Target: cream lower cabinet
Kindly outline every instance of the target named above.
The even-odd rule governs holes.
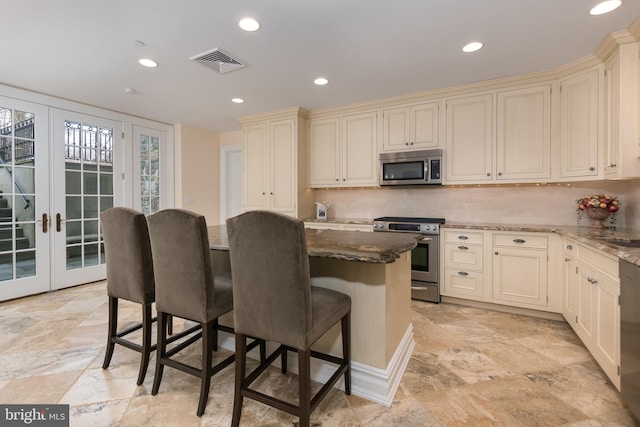
[[[493,276],[493,290],[492,299],[496,302],[507,303],[535,309],[546,309],[548,303],[547,292],[548,285],[547,266],[547,237],[543,235],[516,233],[507,233],[493,232],[492,236],[493,240],[492,270]]]
[[[457,230],[445,230],[443,234],[444,248],[444,264],[441,295],[464,298],[482,299],[484,295],[484,251],[483,244],[485,234],[481,231]]]
[[[559,311],[560,292],[549,293],[548,266],[548,236],[543,233],[528,233],[489,231],[473,231],[461,229],[447,229],[443,231],[442,268],[443,274],[441,285],[441,292],[443,296],[467,299],[477,301],[547,311]]]
[[[312,119],[309,123],[309,187],[315,188],[340,187],[346,186],[361,187],[378,185],[377,168],[378,161],[377,144],[377,112],[365,112],[360,114],[353,114],[334,117]]]
[[[304,191],[306,187],[306,153],[304,144],[306,124],[306,118],[298,108],[278,113],[274,113],[261,120],[261,116],[240,120],[243,124],[243,210],[267,209],[296,217],[312,215],[314,203]]]
[[[562,278],[563,284],[562,313],[565,319],[567,320],[576,318],[577,314],[578,288],[578,280],[576,267],[577,263],[577,246],[575,241],[571,239],[565,238],[563,241],[563,247],[562,251],[563,259]]]
[[[570,298],[564,305],[569,305],[576,311],[571,314],[563,312],[564,316],[615,386],[620,390],[620,308],[619,304],[620,288],[618,269],[618,259],[578,244],[577,249],[576,263],[573,272],[573,277],[569,283],[573,283],[574,292],[566,295]]]

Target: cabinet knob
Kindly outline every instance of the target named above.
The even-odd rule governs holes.
[[[571,261],[571,259],[567,257],[566,257],[563,259],[567,262]]]
[[[572,245],[567,245],[566,248],[568,250],[572,250],[573,249]]]
[[[590,172],[591,171],[595,171],[595,167],[591,166],[593,167],[589,167]]]
[[[410,145],[414,145],[414,143],[412,142],[410,142]]]
[[[489,172],[485,175],[489,177],[490,175],[491,177],[491,173]]]
[[[262,195],[266,195],[266,193],[264,192],[262,192]]]
[[[502,172],[500,172],[499,171],[498,176],[502,176]]]
[[[458,249],[463,250],[467,250],[470,249],[466,246],[458,246]]]
[[[495,255],[499,255],[499,252],[497,251],[494,252]]]
[[[612,167],[612,168],[617,166],[617,164],[616,163],[612,163],[611,162],[610,167]]]
[[[336,178],[336,181],[339,182],[339,178]]]
[[[271,192],[270,191],[270,195],[273,195],[275,193]]]

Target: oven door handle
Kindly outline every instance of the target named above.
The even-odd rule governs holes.
[[[429,242],[434,240],[434,238],[432,237],[422,237],[417,240],[420,242]]]
[[[411,290],[419,291],[423,291],[427,289],[427,286],[411,286]]]

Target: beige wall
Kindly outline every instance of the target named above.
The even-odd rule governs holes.
[[[209,224],[217,224],[219,215],[219,155],[220,135],[214,132],[186,125],[178,124],[175,128],[175,180],[176,184],[175,191],[175,201],[176,207],[187,209],[203,214]]]
[[[616,226],[640,229],[640,180],[631,181],[603,181],[583,183],[535,185],[485,186],[475,186],[453,187],[446,186],[403,188],[316,190],[316,201],[325,201],[329,203],[329,217],[368,218],[387,216],[443,217],[450,222],[468,222],[565,225],[576,225],[576,199],[587,195],[605,193],[618,196],[622,203],[620,211],[616,217]],[[581,223],[586,226],[591,225],[591,220],[585,217]]]

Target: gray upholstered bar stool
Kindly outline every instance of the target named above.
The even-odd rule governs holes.
[[[147,223],[144,215],[132,209],[121,207],[113,207],[102,212],[100,216],[102,233],[105,248],[107,277],[107,291],[109,299],[109,327],[107,348],[102,368],[107,369],[111,361],[116,343],[142,353],[137,385],[141,385],[144,380],[151,353],[157,347],[151,344],[151,334],[152,322],[156,320],[152,315],[152,305],[155,300],[154,275]],[[142,321],[117,332],[119,298],[142,304]],[[142,344],[125,339],[127,335],[142,328]]]
[[[156,281],[156,307],[158,314],[158,338],[155,376],[151,395],[157,395],[165,365],[201,378],[201,387],[197,415],[201,416],[204,412],[208,398],[211,376],[223,369],[234,361],[233,354],[212,367],[212,352],[217,350],[217,334],[219,329],[233,333],[232,329],[218,324],[218,317],[233,309],[231,274],[214,274],[210,253],[206,222],[204,216],[190,211],[175,209],[166,209],[147,217],[148,222]],[[198,323],[202,326],[202,331],[168,350],[166,323],[168,314]],[[179,352],[200,339],[202,337],[202,367],[193,367],[173,358]]]
[[[264,211],[251,211],[227,220],[227,224],[234,296],[234,325],[236,340],[235,388],[232,426],[239,426],[244,397],[251,398],[299,417],[301,427],[309,426],[311,413],[331,388],[344,373],[345,392],[350,395],[350,297],[337,291],[311,286],[309,262],[303,221],[275,213]],[[298,352],[299,405],[294,405],[250,388],[252,382],[281,355],[282,371],[286,373],[287,351]],[[246,375],[247,335],[281,344],[252,374]],[[337,322],[341,322],[343,358],[313,351],[309,348]],[[310,356],[337,364],[337,370],[315,395],[311,397]]]

